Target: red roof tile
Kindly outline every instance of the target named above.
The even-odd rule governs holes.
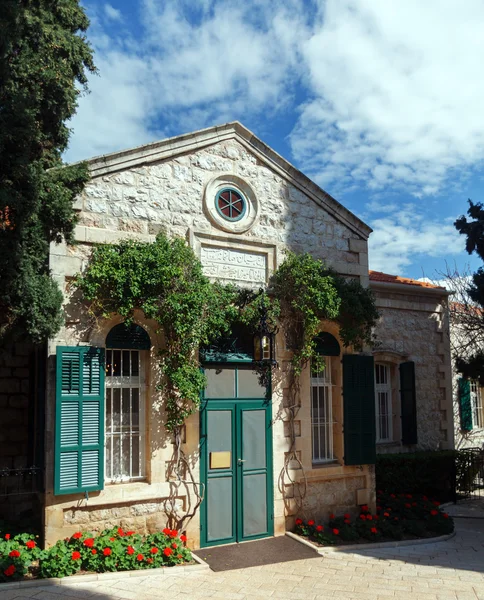
[[[440,289],[445,290],[445,288],[414,279],[406,278],[394,275],[387,274],[382,272],[375,271],[369,270],[369,277],[370,281],[389,283],[403,284],[408,285],[427,288]]]

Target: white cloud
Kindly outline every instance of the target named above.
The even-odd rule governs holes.
[[[109,4],[105,4],[104,7],[104,12],[107,19],[112,21],[119,22],[123,21],[123,17],[121,11],[115,8],[111,5]]]
[[[484,5],[480,0],[468,0],[463,3],[451,0],[327,0],[311,36],[303,45],[303,54],[309,71],[308,84],[312,97],[301,108],[300,118],[291,136],[292,149],[296,157],[322,185],[329,185],[337,191],[359,183],[374,189],[402,186],[416,195],[434,194],[443,186],[452,169],[464,169],[484,160],[484,114],[481,106],[484,93],[484,80],[480,75],[484,52],[482,29]]]
[[[309,35],[305,21],[307,14],[295,11],[294,6],[301,6],[299,0],[271,1],[261,5],[255,0],[242,3],[235,0],[206,0],[196,5],[195,14],[188,19],[187,5],[193,11],[193,3],[188,4],[185,0],[168,0],[163,3],[145,0],[143,4],[143,21],[144,35],[138,41],[127,36],[109,37],[96,19],[90,37],[96,50],[95,60],[101,76],[90,80],[91,94],[81,99],[78,112],[71,123],[75,131],[66,160],[75,160],[147,142],[160,137],[159,122],[167,123],[167,134],[191,130],[259,113],[266,119],[288,104],[298,68],[298,39]]]
[[[457,231],[453,225],[430,221],[424,217],[415,204],[408,204],[403,206],[396,212],[370,221],[370,225],[374,230],[369,239],[370,269],[398,275],[420,255],[435,257],[456,254],[462,251],[462,242]]]

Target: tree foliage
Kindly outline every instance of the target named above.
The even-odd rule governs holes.
[[[67,149],[70,130],[66,124],[75,112],[79,95],[87,83],[86,73],[95,71],[91,49],[84,35],[89,23],[85,13],[76,0],[2,0],[0,17],[0,257],[0,339],[25,336],[37,342],[56,332],[60,326],[60,309],[63,295],[49,273],[48,254],[50,242],[60,242],[63,237],[71,241],[75,220],[72,204],[74,197],[81,191],[88,178],[87,166],[82,164],[62,168],[61,154]]]
[[[467,377],[478,380],[484,385],[484,268],[480,266],[475,273],[466,277],[452,277],[457,293],[451,308],[451,317],[454,328],[454,346],[457,342],[455,357],[457,370]],[[455,227],[461,234],[466,236],[466,249],[469,254],[475,253],[484,262],[484,208],[482,203],[474,203],[469,199],[468,218],[461,216],[455,223]]]

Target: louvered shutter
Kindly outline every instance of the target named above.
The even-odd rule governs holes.
[[[469,379],[459,378],[458,383],[460,418],[460,428],[464,431],[471,431],[473,426],[472,419],[471,392]]]
[[[104,469],[104,350],[100,348],[84,347],[57,347],[56,404],[56,442],[54,492],[56,495],[103,490]]]
[[[417,413],[416,400],[415,377],[415,363],[412,361],[400,363],[400,384],[401,406],[402,444],[416,444],[418,440],[417,437]]]
[[[376,459],[375,391],[374,386],[374,360],[372,356],[352,355],[343,355],[343,395],[344,417],[344,461],[346,465],[374,464]]]

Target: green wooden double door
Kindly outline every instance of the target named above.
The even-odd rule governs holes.
[[[240,366],[206,367],[207,386],[204,395],[201,413],[201,473],[205,491],[201,514],[201,546],[210,546],[251,540],[273,535],[272,435],[270,402],[266,398],[267,391],[259,385],[257,376],[251,369]]]

